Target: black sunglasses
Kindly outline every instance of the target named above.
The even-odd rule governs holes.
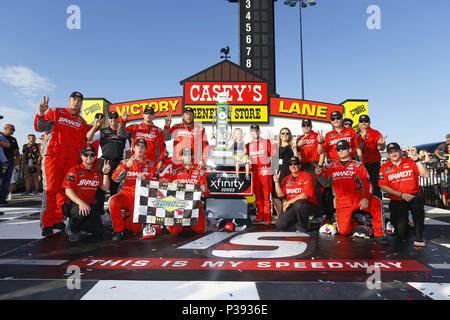
[[[340,120],[343,118],[341,117],[334,117],[330,118],[331,121]]]
[[[112,116],[110,117],[108,118],[110,119],[118,119],[118,116]]]
[[[358,123],[368,123],[371,121],[367,119],[363,119],[358,121],[360,122]]]
[[[96,154],[94,153],[84,153],[83,156],[88,157],[96,157]]]
[[[346,122],[342,124],[344,125],[342,126],[352,126],[352,123],[348,122]]]
[[[282,132],[279,134],[284,135],[290,135],[290,133],[288,132]]]
[[[349,148],[345,146],[338,146],[340,147],[336,147],[336,151],[346,150]]]

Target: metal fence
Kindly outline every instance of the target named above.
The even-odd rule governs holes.
[[[450,168],[446,167],[445,162],[430,162],[426,163],[423,163],[429,171],[429,178],[424,178],[420,177],[419,184],[425,200],[425,205],[442,208],[448,209],[448,201],[450,178]]]

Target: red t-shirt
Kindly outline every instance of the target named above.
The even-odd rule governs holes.
[[[286,177],[283,181],[281,187],[283,193],[288,201],[292,199],[301,194],[304,194],[308,196],[307,200],[314,204],[318,207],[318,204],[314,184],[314,180],[311,174],[301,170],[296,178],[291,174]]]
[[[382,135],[380,132],[369,127],[366,131],[366,138],[362,139],[360,132],[357,133],[358,144],[361,148],[363,155],[363,159],[365,164],[371,164],[381,160],[381,156],[378,147],[378,142]]]
[[[418,183],[420,174],[419,170],[415,162],[411,159],[402,157],[399,165],[397,166],[390,161],[381,166],[379,176],[379,186],[386,186],[391,188],[399,192],[405,193],[412,194],[416,193],[420,191],[419,183]],[[389,198],[392,200],[396,200],[400,201],[403,199],[394,195],[389,194]]]
[[[93,165],[93,169],[89,170],[81,163],[71,168],[67,173],[64,180],[63,185],[62,184],[63,189],[70,189],[74,191],[78,197],[88,204],[93,204],[94,202],[95,196],[97,189],[102,187],[103,183],[103,177],[101,173],[96,171],[97,165]],[[70,202],[71,200],[66,196],[65,202]]]
[[[133,165],[128,168],[126,164],[127,160],[123,160],[116,169],[113,173],[111,177],[113,181],[124,184],[122,190],[129,192],[134,194],[136,183],[136,179],[141,173],[144,174],[144,180],[155,180],[154,176],[156,172],[155,163],[146,159],[140,163],[138,160],[134,160]]]
[[[328,159],[334,162],[340,160],[336,150],[336,143],[340,140],[344,140],[348,141],[352,150],[351,156],[353,159],[355,152],[356,148],[359,148],[355,132],[352,128],[347,128],[343,127],[340,132],[333,130],[329,132],[325,135],[325,141],[322,146],[327,155]]]
[[[302,164],[309,163],[315,161],[319,161],[319,155],[317,151],[318,142],[317,139],[318,133],[312,131],[306,136],[307,137],[303,140],[304,144],[302,147],[298,148],[300,152],[301,158],[301,162]],[[304,137],[305,137],[305,134],[304,134],[299,137],[298,137],[296,141],[296,146],[300,140]]]

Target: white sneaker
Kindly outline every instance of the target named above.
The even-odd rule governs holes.
[[[12,195],[13,194],[9,193],[6,199],[6,200],[10,201],[8,200],[12,200]]]

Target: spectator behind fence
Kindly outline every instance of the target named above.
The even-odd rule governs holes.
[[[446,137],[446,142],[443,143],[438,146],[434,152],[434,156],[435,155],[437,159],[442,160],[444,160],[444,156],[445,152],[444,147],[445,149],[445,145],[450,143],[450,134],[447,134]]]
[[[31,184],[33,181],[34,187],[34,193],[36,196],[39,192],[39,186],[41,171],[40,166],[41,162],[41,158],[39,149],[41,144],[36,143],[36,136],[33,134],[28,134],[28,143],[23,145],[22,152],[22,167],[24,175],[26,191],[22,195],[29,195],[31,192]]]
[[[4,147],[4,151],[7,161],[7,166],[5,166],[6,170],[1,175],[0,200],[0,204],[7,204],[8,202],[6,199],[8,195],[10,183],[12,176],[14,168],[19,162],[20,158],[20,154],[18,144],[16,139],[11,135],[14,133],[15,129],[14,125],[10,124],[5,124],[3,131],[3,134],[10,143],[10,147]]]

